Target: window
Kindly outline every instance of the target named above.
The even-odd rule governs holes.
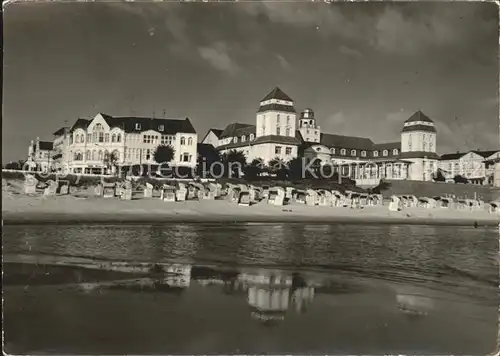
[[[252,134],[250,134],[250,140],[254,140],[254,135]]]
[[[378,157],[379,153],[378,151],[374,151],[373,154],[374,157]]]
[[[91,158],[91,154],[90,150],[87,150],[86,153],[86,160],[90,160]]]
[[[317,147],[316,150],[318,152],[322,149],[319,147]]]
[[[362,157],[366,157],[366,151],[362,151],[361,154]]]
[[[426,151],[427,149],[427,143],[425,142],[423,142],[423,150]]]
[[[276,129],[276,134],[279,135],[280,135],[280,129],[278,126]]]
[[[97,153],[94,149],[92,152],[91,160],[95,161],[97,157]]]
[[[146,153],[145,158],[146,160],[150,160],[151,158],[151,151],[150,149],[146,149]]]
[[[318,135],[318,131],[317,130],[313,133],[316,135]]]
[[[188,153],[184,153],[181,157],[182,162],[188,162],[190,161],[190,157]]]
[[[387,156],[388,154],[388,150],[383,150],[383,156]]]
[[[97,142],[97,132],[94,131],[92,135],[92,140],[93,142]]]
[[[351,156],[356,156],[356,150],[351,150],[350,154],[351,152]]]
[[[111,137],[111,142],[116,142],[116,134],[113,133]]]
[[[280,114],[277,114],[277,122],[279,125],[280,121]]]
[[[159,125],[158,130],[161,132],[165,131],[164,130],[164,125]]]
[[[280,153],[281,155],[281,146],[276,146],[275,149],[275,154],[279,155]]]
[[[140,160],[141,154],[141,149],[137,149],[136,148],[135,153],[136,160]]]
[[[185,137],[181,137],[180,143],[181,145],[185,145]]]
[[[291,155],[292,153],[292,148],[290,147],[286,147],[285,151],[286,155]]]
[[[336,152],[335,148],[331,148],[330,150],[331,154],[335,154]]]
[[[398,149],[393,149],[393,155],[398,155]]]
[[[87,142],[90,142],[88,143],[92,142],[91,139],[92,139],[92,135],[91,134],[87,134]]]
[[[121,142],[121,134],[117,134],[117,141],[118,143]]]
[[[104,142],[104,134],[103,132],[99,132],[98,134],[99,140],[99,142],[102,142],[100,143]]]
[[[286,122],[288,126],[290,123],[290,116],[287,116],[287,121]]]
[[[342,155],[346,155],[346,149],[341,149],[340,154]]]
[[[135,129],[138,130],[142,129],[141,128],[141,124],[140,123],[136,123],[135,125]]]
[[[290,136],[290,130],[288,127],[286,130],[286,136]]]
[[[245,142],[246,141],[246,137],[244,134],[241,138],[241,142]]]
[[[234,137],[233,141],[234,143],[238,143],[238,137]]]
[[[103,151],[99,150],[98,155],[98,160],[101,161],[103,160]]]
[[[109,142],[109,133],[105,133],[105,142]]]
[[[192,145],[193,144],[193,140],[192,137],[189,137],[188,140],[188,145]]]

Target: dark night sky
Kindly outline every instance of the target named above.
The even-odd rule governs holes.
[[[64,125],[66,119],[70,125],[79,117],[90,117],[100,112],[112,115],[162,116],[165,109],[168,117],[190,117],[201,139],[209,127],[222,128],[231,121],[254,123],[259,100],[277,85],[294,99],[298,110],[309,106],[315,111],[323,132],[371,137],[376,142],[398,140],[402,122],[419,108],[438,124],[438,152],[481,148],[498,149],[498,9],[495,3],[354,3],[334,4],[304,2],[282,3],[276,1],[263,3],[14,3],[4,7],[4,69],[3,160],[26,159],[28,142],[34,138],[51,139],[54,131]]]

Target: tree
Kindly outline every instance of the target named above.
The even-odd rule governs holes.
[[[104,164],[108,170],[115,168],[119,160],[118,153],[115,151],[114,151],[110,153],[106,151],[104,156],[103,161]]]
[[[221,158],[222,158],[222,162],[224,166],[224,172],[226,176],[233,175],[239,177],[241,172],[243,168],[246,164],[246,156],[242,151],[238,151],[233,149],[228,152],[227,154],[223,154]]]
[[[275,158],[269,161],[268,166],[269,171],[271,174],[275,174],[277,178],[281,180],[286,179],[287,175],[287,165],[281,158],[277,157],[275,157]]]
[[[175,152],[174,148],[168,145],[159,145],[156,149],[153,156],[154,160],[159,164],[161,164],[165,163],[169,164],[172,160],[174,158]]]
[[[297,157],[290,160],[287,165],[288,169],[287,168],[287,173],[288,177],[292,180],[300,180],[304,178],[305,178],[303,174],[303,163],[301,158]]]
[[[433,173],[433,180],[437,182],[445,182],[446,180],[446,179],[441,169],[439,167],[435,173]]]
[[[212,174],[216,176],[220,176],[221,172],[221,165],[215,165],[216,162],[221,162],[221,157],[219,153],[215,149],[212,145],[202,144],[198,144],[197,169],[197,176],[205,178]]]
[[[454,179],[453,177],[455,183],[460,183],[465,184],[469,183],[468,179],[464,177],[461,175],[455,175]]]
[[[258,177],[263,171],[265,167],[263,158],[256,158],[249,164],[244,167],[243,170],[246,179],[254,179]]]

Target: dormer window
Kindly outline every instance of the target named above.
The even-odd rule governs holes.
[[[351,156],[356,156],[356,150],[351,150]]]
[[[374,151],[373,154],[374,157],[378,157],[379,153],[378,151]]]
[[[234,141],[233,139],[234,143],[238,143],[238,138],[236,137],[234,137]]]
[[[346,149],[341,149],[340,153],[342,154],[340,155],[346,155]]]
[[[250,140],[253,140],[254,139],[254,135],[252,134],[250,134]]]
[[[362,151],[361,154],[362,157],[366,157],[366,151]]]
[[[244,134],[241,138],[241,141],[244,142],[246,141],[246,137]]]
[[[159,125],[158,130],[161,132],[165,131],[164,130],[164,125]]]
[[[394,149],[393,151],[393,155],[398,155],[398,149]]]
[[[135,129],[138,130],[142,129],[141,128],[141,124],[140,123],[136,123],[135,125]]]
[[[336,152],[335,148],[331,148],[330,150],[331,154],[335,154]]]
[[[388,154],[388,150],[383,150],[383,156],[387,156]]]

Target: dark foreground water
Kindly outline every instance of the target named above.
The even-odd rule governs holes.
[[[388,354],[485,354],[496,349],[498,313],[498,233],[496,229],[459,227],[278,224],[192,224],[188,225],[30,226],[4,226],[3,231],[4,262],[38,262],[39,266],[23,263],[4,263],[4,317],[5,345],[7,353],[108,354],[278,353],[323,354]],[[45,265],[56,262],[65,266]],[[114,267],[115,272],[103,271]]]

